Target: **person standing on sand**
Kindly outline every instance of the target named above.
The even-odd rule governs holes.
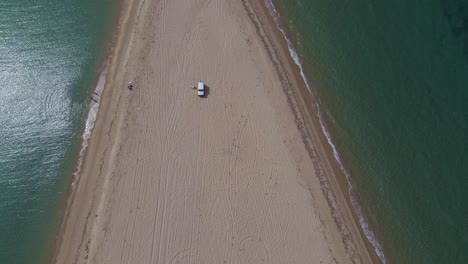
[[[133,83],[134,82],[130,81],[128,83],[128,88],[131,90],[133,90]]]

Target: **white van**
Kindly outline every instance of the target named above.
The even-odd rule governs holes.
[[[198,82],[197,92],[199,97],[201,97],[205,96],[205,87],[204,83],[200,81],[201,82]]]

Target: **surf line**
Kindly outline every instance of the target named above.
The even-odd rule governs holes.
[[[366,237],[373,247],[378,257],[384,264],[387,262],[381,246],[363,215],[362,209],[353,193],[353,186],[351,182],[351,175],[345,168],[341,161],[340,156],[334,144],[333,143],[331,135],[326,127],[320,106],[315,99],[315,106],[317,110],[316,114],[317,114],[322,131],[326,137],[327,141],[331,148],[335,159],[346,178],[348,185],[348,193],[353,207],[358,217],[360,225]],[[287,36],[285,31],[281,25],[280,21],[280,17],[272,1],[273,0],[265,0],[265,4],[270,13],[273,18],[278,29],[282,34],[287,43],[288,48],[290,55],[299,69],[300,70],[300,74],[310,94],[313,96],[312,90],[309,84],[309,82],[303,70],[302,63],[299,55],[293,47],[293,44]]]
[[[74,191],[76,187],[77,183],[79,179],[83,161],[86,150],[88,146],[92,131],[94,127],[98,112],[99,109],[101,96],[105,86],[108,69],[108,63],[106,63],[103,70],[100,74],[98,82],[93,92],[93,93],[99,97],[91,103],[86,120],[85,125],[84,131],[82,135],[82,141],[77,163],[72,177],[73,177],[71,185],[72,185],[72,191]]]

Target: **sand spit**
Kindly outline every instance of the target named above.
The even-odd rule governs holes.
[[[110,59],[109,70],[99,112],[79,181],[73,194],[54,259],[56,263],[370,263],[371,259],[327,157],[317,129],[312,124],[298,91],[299,82],[293,71],[275,28],[267,22],[267,14],[259,2],[223,0],[137,0],[124,2],[116,45]],[[199,98],[191,87],[203,79],[208,89],[207,98]],[[136,83],[133,91],[126,89],[126,82],[131,79]]]

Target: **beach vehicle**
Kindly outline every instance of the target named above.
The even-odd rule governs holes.
[[[205,86],[203,82],[199,81],[198,84],[197,88],[197,92],[199,97],[204,97],[205,95]]]

